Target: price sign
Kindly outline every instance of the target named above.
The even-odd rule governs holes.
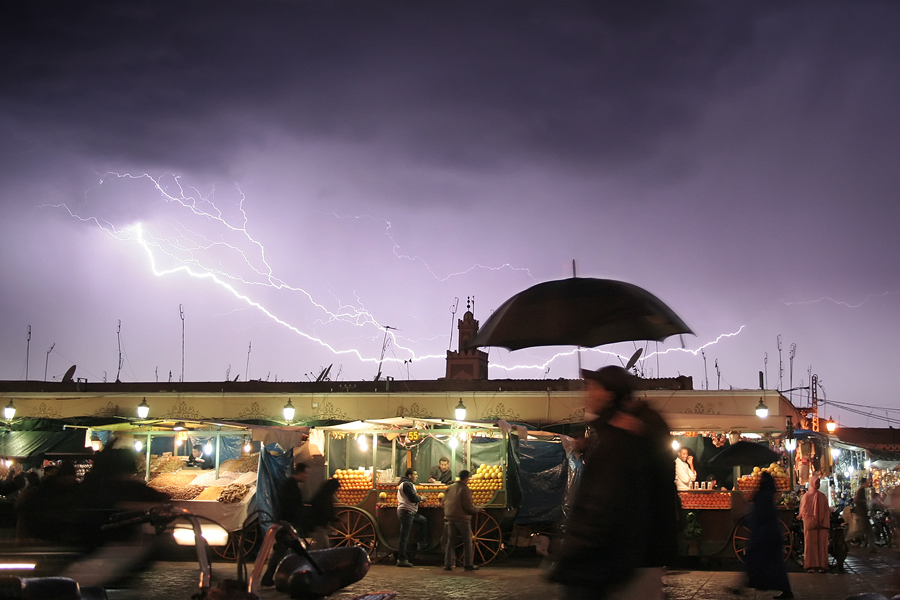
[[[419,440],[419,432],[415,430],[407,432],[407,436],[408,440],[412,442],[415,442]]]

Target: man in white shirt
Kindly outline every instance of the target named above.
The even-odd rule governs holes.
[[[696,471],[693,464],[693,456],[691,456],[687,448],[681,448],[675,461],[675,483],[678,491],[689,490],[692,482],[696,481]]]

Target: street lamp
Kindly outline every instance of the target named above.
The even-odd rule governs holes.
[[[283,414],[284,420],[290,423],[294,419],[295,413],[295,408],[292,404],[291,398],[289,399],[286,404],[283,408]]]
[[[142,401],[137,408],[137,415],[139,419],[145,419],[148,417],[150,408],[146,401],[145,396]]]
[[[4,409],[3,413],[6,420],[11,420],[15,417],[16,409],[11,399],[8,404]]]
[[[466,416],[466,408],[462,401],[461,397],[458,404],[454,409],[455,413],[455,418],[460,421],[465,420]]]
[[[826,429],[829,434],[833,434],[836,430],[837,428],[837,424],[830,416],[828,420],[826,423]]]
[[[755,410],[757,416],[761,418],[766,418],[769,413],[768,409],[764,402],[761,397],[759,403]]]
[[[793,452],[796,448],[796,440],[794,437],[794,429],[791,418],[789,415],[786,430],[786,438],[784,443],[785,447],[789,452]]]

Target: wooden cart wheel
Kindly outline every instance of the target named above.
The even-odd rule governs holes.
[[[742,517],[738,522],[733,532],[732,541],[735,554],[740,561],[745,562],[745,556],[749,542],[751,532],[747,524],[748,520],[747,517]],[[781,533],[783,556],[783,560],[788,560],[792,552],[792,545],[793,537],[787,525],[783,522],[779,520],[779,529]]]
[[[502,532],[497,520],[487,513],[482,511],[473,516],[471,524],[473,536],[473,564],[480,566],[489,563],[497,557],[503,546]],[[464,560],[463,545],[460,541],[456,548],[457,563],[462,565]]]
[[[374,553],[377,545],[377,533],[374,523],[369,515],[360,509],[349,507],[338,509],[336,516],[337,521],[332,524],[329,534],[330,547],[351,546],[362,546],[370,557]]]
[[[236,561],[238,556],[245,557],[249,555],[255,547],[259,538],[259,523],[256,518],[252,522],[246,525],[240,530],[229,532],[227,544],[223,546],[211,546],[216,555],[225,560],[230,561]]]

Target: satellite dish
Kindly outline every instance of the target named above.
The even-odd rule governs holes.
[[[73,382],[73,378],[76,370],[76,365],[72,365],[65,373],[62,379],[62,383],[69,383]]]
[[[625,367],[626,372],[627,371],[632,369],[642,354],[643,348],[638,348],[636,352],[632,355]]]
[[[234,378],[233,382],[237,382],[239,379],[240,375],[239,374]]]

